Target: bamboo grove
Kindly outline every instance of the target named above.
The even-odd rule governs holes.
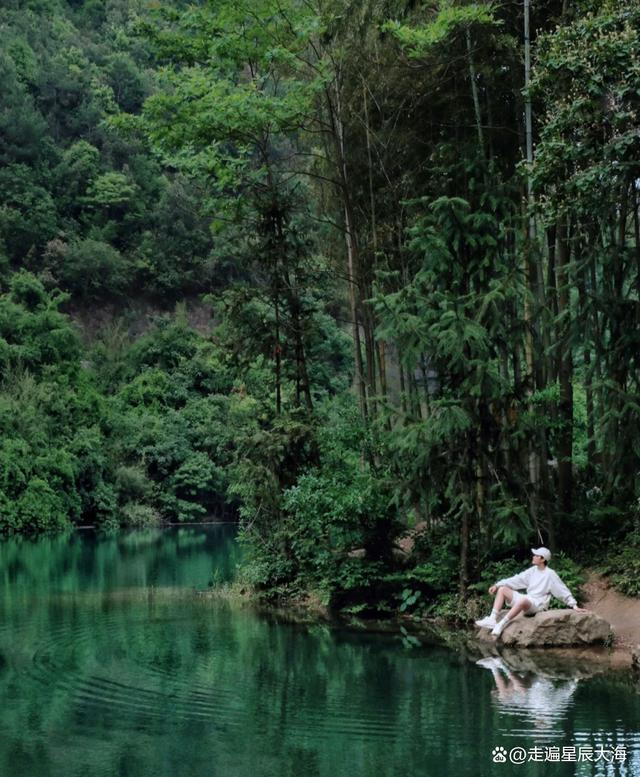
[[[586,491],[623,512],[633,510],[637,472],[637,377],[635,361],[638,300],[638,11],[629,3],[538,4],[444,3],[417,7],[377,3],[268,3],[250,6],[210,4],[171,16],[158,42],[187,58],[170,95],[153,98],[147,114],[161,141],[174,149],[216,147],[219,167],[259,179],[253,202],[257,213],[279,213],[270,228],[277,258],[270,263],[273,305],[277,312],[282,290],[292,290],[282,223],[293,218],[290,190],[304,192],[309,216],[332,225],[332,259],[344,279],[354,347],[354,384],[361,415],[377,442],[367,466],[384,469],[400,511],[433,528],[446,524],[459,535],[460,585],[465,588],[477,544],[537,537],[554,544],[585,510]],[[221,102],[236,106],[229,123],[210,90],[227,90]],[[275,333],[276,405],[280,412],[280,346]],[[161,120],[177,112],[180,137]],[[528,43],[532,36],[534,60],[530,71]]]

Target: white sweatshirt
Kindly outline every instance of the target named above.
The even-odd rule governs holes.
[[[537,566],[533,565],[520,574],[497,581],[496,586],[507,586],[514,590],[526,589],[527,595],[538,605],[548,606],[550,599],[552,595],[564,602],[570,607],[576,607],[576,601],[567,587],[562,581],[556,572],[549,567],[539,570]]]

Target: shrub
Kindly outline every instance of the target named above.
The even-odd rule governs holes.
[[[88,239],[78,241],[70,245],[59,264],[51,268],[55,276],[65,289],[87,300],[94,300],[121,294],[129,283],[131,278],[131,268],[116,249],[103,241]]]
[[[15,531],[19,531],[22,527],[17,518],[15,507],[15,501],[7,496],[4,491],[0,489],[0,532],[4,534],[10,534]]]
[[[114,486],[110,483],[101,481],[96,484],[91,495],[91,502],[92,512],[98,525],[110,525],[117,521],[118,504],[116,492]]]
[[[134,502],[129,502],[123,506],[120,513],[122,524],[136,528],[146,528],[159,525],[161,522],[161,518],[158,512],[150,506]]]
[[[640,597],[640,526],[631,531],[626,537],[622,546],[617,546],[608,553],[603,570],[615,587],[627,596]]]
[[[147,473],[139,466],[126,466],[124,465],[117,468],[115,472],[115,483],[119,498],[122,502],[131,503],[145,499],[151,492],[153,485],[147,476]]]
[[[38,308],[47,306],[48,296],[43,285],[32,273],[23,270],[16,273],[11,277],[10,286],[10,293],[12,301],[30,311],[34,311]]]
[[[36,477],[30,480],[25,490],[16,502],[15,509],[15,526],[18,530],[33,531],[52,531],[64,529],[70,526],[63,500],[49,485],[46,481]]]

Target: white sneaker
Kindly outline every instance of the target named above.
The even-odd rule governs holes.
[[[492,614],[484,618],[475,621],[475,625],[481,628],[493,629],[497,624],[497,620],[495,615]]]
[[[476,663],[479,666],[493,670],[497,670],[500,669],[506,671],[507,669],[502,659],[496,656],[490,656],[492,657],[487,657],[477,660]]]
[[[496,637],[500,636],[502,632],[508,624],[510,620],[505,617],[492,628],[491,634]]]

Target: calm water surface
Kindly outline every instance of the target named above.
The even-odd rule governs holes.
[[[621,775],[640,776],[640,695],[626,675],[607,675],[586,679],[557,679],[530,671],[512,671],[507,663],[481,667],[458,653],[434,646],[405,650],[397,637],[288,624],[227,603],[196,596],[192,589],[230,578],[237,556],[232,527],[215,526],[134,532],[107,539],[85,534],[36,541],[12,540],[0,544],[0,775],[20,777],[293,777],[383,777],[501,775]],[[493,763],[492,750],[522,747],[527,759],[565,753],[566,762]],[[590,748],[598,759],[599,745],[608,755],[615,746],[626,749],[626,763],[574,761],[567,747]]]

